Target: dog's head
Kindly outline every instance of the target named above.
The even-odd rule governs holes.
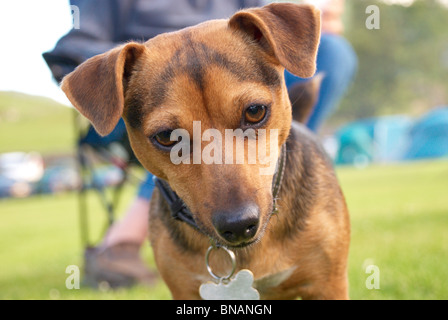
[[[312,6],[274,3],[268,6],[240,11],[228,20],[214,20],[176,32],[160,35],[143,44],[131,42],[85,62],[63,80],[62,88],[75,107],[90,120],[100,134],[105,135],[111,132],[121,117],[124,118],[133,150],[144,167],[157,176],[167,181],[175,192],[184,200],[202,231],[227,246],[244,246],[260,238],[272,212],[272,182],[274,170],[267,174],[260,174],[266,166],[275,167],[280,146],[284,144],[288,136],[291,123],[291,107],[283,76],[284,68],[301,77],[311,77],[315,71],[315,62],[320,33],[320,12]],[[267,163],[257,156],[263,153],[258,151],[255,163],[248,160],[255,149],[265,151],[265,155],[274,159],[274,163]],[[237,128],[252,134],[231,138],[233,145],[228,141],[229,132],[238,133]],[[170,140],[174,132],[184,134],[180,142]],[[262,132],[267,132],[264,139],[259,138]],[[271,141],[272,133],[279,139]],[[256,141],[257,149],[249,143]],[[237,158],[242,151],[240,162]]]

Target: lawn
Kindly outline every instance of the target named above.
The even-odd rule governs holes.
[[[448,161],[432,161],[386,166],[372,166],[362,170],[351,168],[338,168],[338,174],[350,208],[352,225],[352,238],[349,263],[350,295],[352,299],[448,299],[448,267]],[[170,294],[161,281],[155,288],[138,287],[127,290],[94,290],[81,286],[80,290],[68,290],[65,285],[67,265],[76,265],[82,268],[82,247],[80,242],[76,194],[70,193],[54,196],[41,196],[18,200],[4,200],[0,202],[1,223],[0,228],[0,259],[1,263],[0,284],[0,299],[170,299]],[[95,196],[90,194],[89,205],[93,213],[90,218],[92,238],[99,237],[104,222],[101,207]],[[366,267],[371,264],[376,265],[380,272],[380,289],[366,289],[366,281],[370,274],[366,272]],[[154,268],[150,245],[146,245],[142,253],[150,268]],[[122,206],[122,210],[134,193],[134,186],[126,188]]]
[[[441,160],[388,165],[376,165],[361,169],[346,167],[336,169],[349,206],[352,228],[352,237],[349,261],[350,294],[352,299],[448,299],[448,159]],[[75,265],[83,268],[83,250],[80,238],[76,193],[39,196],[24,199],[0,200],[0,299],[170,299],[170,293],[161,281],[153,288],[138,287],[127,290],[93,290],[82,285],[80,290],[66,288],[67,266]],[[0,93],[0,152],[13,151],[37,151],[44,154],[73,152],[73,111],[49,100],[12,93]],[[104,225],[104,212],[95,194],[89,196],[91,235],[92,239],[99,239]],[[365,282],[371,274],[365,272],[368,265],[375,265],[379,273],[379,289],[368,289]],[[126,187],[119,212],[123,212],[135,193],[135,185]],[[142,253],[150,268],[155,268],[150,246],[146,243]]]
[[[70,276],[66,272],[67,267],[73,265],[78,266],[82,271],[83,263],[83,247],[81,242],[76,194],[72,193],[67,194],[39,196],[26,199],[0,200],[0,214],[2,221],[0,225],[0,259],[1,263],[0,282],[0,299],[167,299],[171,296],[162,283],[152,290],[137,287],[130,290],[94,290],[83,286],[81,273],[81,290],[67,290],[66,285],[66,279]],[[89,210],[90,238],[95,242],[101,236],[106,216],[96,194],[88,194]],[[149,243],[142,249],[144,257],[150,267],[154,267]],[[128,187],[124,192],[121,211],[134,193],[134,187]]]
[[[448,161],[440,161],[412,163],[386,166],[373,166],[361,171],[349,168],[340,168],[338,172],[351,214],[352,230],[352,237],[349,264],[350,290],[353,299],[448,299]],[[380,289],[366,290],[365,280],[371,274],[366,274],[366,267],[369,263],[378,266],[380,273]]]

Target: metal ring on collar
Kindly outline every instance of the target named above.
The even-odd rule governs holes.
[[[214,279],[221,283],[221,282],[230,280],[230,279],[234,274],[236,270],[236,258],[234,252],[226,248],[221,246],[212,245],[208,248],[205,259],[206,261],[206,266],[209,273]],[[209,259],[211,252],[215,249],[223,249],[230,256],[232,263],[232,269],[230,273],[226,276],[225,277],[221,277],[215,274],[209,264]]]

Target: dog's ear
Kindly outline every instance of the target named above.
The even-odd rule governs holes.
[[[318,100],[322,81],[326,75],[323,73],[319,73],[309,80],[305,82],[300,82],[295,84],[290,88],[289,88],[288,92],[292,107],[292,115],[294,120],[306,125]]]
[[[124,91],[135,61],[141,56],[145,49],[144,45],[137,43],[128,43],[105,53],[94,57],[86,61],[63,79],[61,86],[62,89],[70,101],[79,112],[89,119],[98,133],[103,136],[112,132],[122,115],[124,107]]]
[[[254,8],[241,11],[237,13],[230,19],[229,24],[230,28],[238,29],[246,33],[251,39],[259,44],[263,49],[276,58],[278,62],[290,72],[302,78],[307,78],[314,75],[316,68],[316,59],[317,51],[320,40],[320,31],[321,27],[320,16],[320,11],[313,6],[309,5],[300,5],[288,3],[274,3],[260,8]]]

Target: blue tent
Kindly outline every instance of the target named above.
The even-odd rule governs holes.
[[[448,107],[440,107],[428,113],[414,124],[410,131],[409,136],[410,144],[405,154],[404,158],[408,160],[448,156]]]
[[[364,164],[372,162],[382,162],[397,161],[401,160],[405,151],[407,150],[409,141],[408,136],[409,130],[412,124],[412,120],[406,116],[399,115],[397,116],[389,116],[360,120],[349,124],[340,129],[335,135],[336,139],[338,140],[339,146],[338,152],[335,160],[336,164]]]
[[[373,123],[370,121],[359,121],[347,125],[340,129],[335,135],[339,145],[335,160],[335,164],[354,164],[361,161],[366,162],[371,162],[373,159]]]

